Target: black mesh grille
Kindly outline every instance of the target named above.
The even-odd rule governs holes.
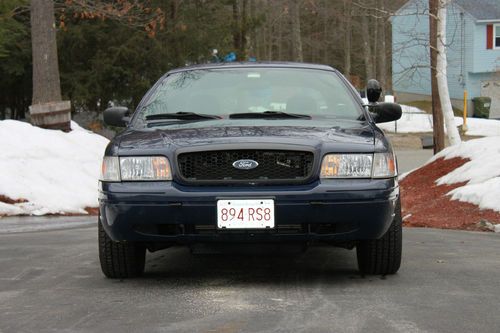
[[[188,182],[199,183],[218,183],[225,182],[229,183],[240,182],[250,182],[271,184],[272,183],[298,183],[302,182],[310,177],[312,172],[314,157],[313,152],[299,151],[269,150],[229,150],[225,151],[210,151],[183,153],[178,156],[178,164],[181,175],[184,180]],[[247,159],[257,161],[259,166],[250,170],[241,170],[232,166],[235,161]]]

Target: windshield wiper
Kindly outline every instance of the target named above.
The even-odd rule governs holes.
[[[258,112],[236,113],[230,114],[229,117],[231,119],[291,119],[311,119],[311,116],[303,114],[288,113],[280,111],[266,111],[262,112]]]
[[[202,114],[190,112],[178,112],[174,113],[168,113],[154,114],[146,116],[146,120],[158,120],[171,119],[188,120],[221,119],[223,119],[219,116],[206,114]]]

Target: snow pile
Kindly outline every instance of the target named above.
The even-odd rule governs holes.
[[[452,184],[466,182],[465,185],[457,188],[448,193],[455,200],[472,203],[477,205],[482,209],[492,209],[500,213],[500,137],[487,137],[463,142],[459,145],[449,147],[434,156],[431,161],[441,158],[450,159],[456,157],[471,159],[467,163],[437,180],[437,185]]]
[[[395,102],[395,97],[392,95],[385,95],[384,98],[384,102],[388,102],[393,103]],[[363,104],[369,104],[369,102],[367,98],[366,97],[362,97]]]
[[[107,139],[84,129],[72,122],[72,132],[66,133],[59,131],[42,129],[23,122],[8,120],[0,121],[0,149],[2,158],[0,160],[0,195],[11,199],[25,202],[11,204],[0,202],[0,215],[10,215],[31,214],[35,215],[69,213],[86,214],[85,207],[97,207],[97,188],[101,159],[108,141]]]
[[[432,115],[426,113],[418,108],[405,105],[401,105],[403,112],[402,117],[396,122],[383,123],[378,125],[381,128],[389,132],[396,132],[396,125],[398,133],[414,133],[431,132],[433,131],[432,124]],[[467,118],[467,135],[476,136],[500,136],[500,121],[496,120],[476,118]],[[457,127],[463,124],[463,118],[459,117],[455,117],[455,123]]]

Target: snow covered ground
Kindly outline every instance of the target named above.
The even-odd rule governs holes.
[[[458,168],[437,180],[438,185],[466,182],[466,184],[453,190],[448,193],[453,200],[457,200],[474,204],[478,206],[482,209],[491,209],[500,213],[500,136],[495,137],[487,137],[463,142],[459,145],[449,147],[439,153],[429,160],[428,164],[440,158],[449,159],[459,157],[471,160]],[[497,232],[500,232],[500,224],[490,226]]]
[[[448,159],[458,157],[470,159],[467,163],[436,181],[438,185],[466,182],[464,186],[458,187],[447,194],[454,200],[472,203],[483,209],[491,209],[500,213],[500,121],[496,120],[473,118],[467,118],[468,130],[466,134],[474,136],[485,136],[483,138],[466,141],[457,146],[449,147],[433,157],[428,163],[440,158]],[[402,105],[403,111],[402,118],[397,123],[393,122],[380,124],[379,127],[389,132],[394,132],[397,124],[397,133],[413,133],[432,132],[432,116],[415,107]],[[463,124],[463,118],[455,117],[456,126]],[[496,232],[500,232],[500,225],[492,226]],[[411,172],[400,176],[400,181]]]
[[[396,132],[396,125],[397,127],[397,133],[413,133],[432,132],[432,115],[426,113],[418,108],[405,105],[401,105],[403,110],[403,116],[396,122],[391,122],[379,124],[379,127],[389,132]],[[496,120],[476,118],[467,118],[467,125],[468,129],[466,133],[467,135],[476,136],[500,136],[500,121]],[[459,117],[455,117],[455,124],[458,126],[463,124],[463,118]]]
[[[22,199],[28,201],[23,203],[9,204],[0,202],[0,215],[11,215],[30,214],[37,215],[67,213],[86,214],[85,207],[97,207],[97,187],[101,161],[108,139],[83,129],[72,121],[72,132],[64,133],[60,131],[46,130],[36,127],[24,122],[9,120],[0,121],[0,149],[1,153],[0,166],[0,194],[14,200]]]

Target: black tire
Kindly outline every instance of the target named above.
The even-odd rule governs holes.
[[[358,268],[362,274],[384,275],[395,274],[399,269],[401,264],[402,244],[402,227],[401,206],[399,198],[395,210],[395,216],[393,221],[387,232],[379,239],[373,240],[368,240],[360,241],[356,247],[358,264]]]
[[[111,278],[119,278],[119,279],[136,277],[141,275],[144,271],[145,265],[145,247],[135,243],[129,242],[115,242],[107,235],[100,221],[98,223],[98,234],[99,256],[102,271],[106,277]]]

